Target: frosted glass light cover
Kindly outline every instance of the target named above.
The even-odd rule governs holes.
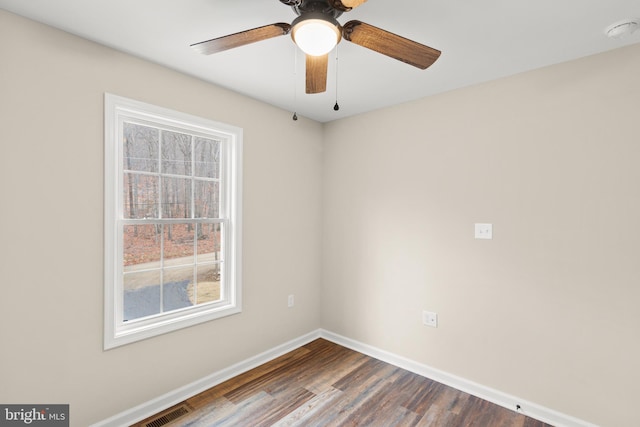
[[[309,55],[316,56],[324,55],[330,52],[338,42],[340,34],[336,26],[326,21],[318,19],[308,19],[296,25],[293,29],[292,35],[295,42],[300,48],[304,52]]]

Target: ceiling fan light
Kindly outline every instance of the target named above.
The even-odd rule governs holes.
[[[292,37],[297,46],[304,52],[309,55],[316,56],[324,55],[330,52],[340,40],[341,35],[337,22],[332,22],[326,19],[320,19],[313,18],[309,19],[303,19],[298,22],[294,21],[292,29]]]

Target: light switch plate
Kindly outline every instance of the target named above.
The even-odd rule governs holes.
[[[492,224],[488,223],[476,223],[475,226],[475,239],[492,239]]]

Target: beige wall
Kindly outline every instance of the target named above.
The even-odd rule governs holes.
[[[612,427],[640,425],[637,403],[640,392],[640,83],[640,44],[624,49],[511,77],[332,123],[325,127],[322,322],[326,329],[599,425]],[[473,223],[493,222],[494,240],[473,239]],[[439,313],[439,327],[435,329],[420,325],[423,308]]]
[[[82,427],[106,418],[304,334],[319,327],[320,255],[321,125],[305,119],[292,122],[290,113],[19,17],[0,11],[0,264],[0,403],[71,403],[72,426]],[[244,310],[241,314],[104,352],[102,348],[103,322],[103,98],[104,91],[242,127],[244,131]],[[296,307],[287,309],[287,294],[296,295]]]

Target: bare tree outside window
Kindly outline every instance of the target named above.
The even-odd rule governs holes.
[[[222,257],[221,253],[222,223],[216,220],[220,215],[220,141],[131,122],[125,122],[123,128],[123,210],[126,219],[148,219],[148,224],[127,224],[123,230],[124,254],[124,320],[129,321],[190,306],[218,301],[222,295],[220,283]]]

